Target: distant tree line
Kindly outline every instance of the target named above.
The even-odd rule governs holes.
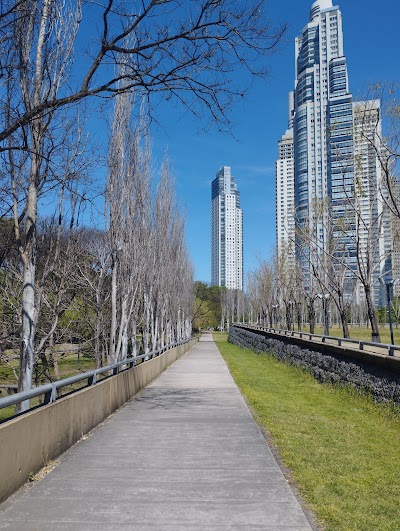
[[[194,330],[209,328],[223,331],[228,330],[231,323],[236,322],[247,322],[250,318],[251,310],[248,298],[243,290],[236,290],[218,286],[209,286],[206,282],[197,281],[194,283],[195,303],[195,309],[193,315],[193,326]]]

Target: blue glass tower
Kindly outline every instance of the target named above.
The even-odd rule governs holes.
[[[296,242],[296,260],[303,272],[306,290],[311,290],[316,281],[312,270],[325,285],[329,284],[329,273],[324,262],[329,255],[333,260],[330,264],[331,271],[341,267],[343,272],[343,287],[346,294],[362,297],[361,283],[357,283],[357,276],[369,257],[373,269],[374,299],[376,306],[382,302],[378,276],[391,267],[387,257],[387,235],[384,230],[385,218],[381,187],[381,176],[377,153],[380,149],[381,128],[380,103],[374,100],[354,103],[349,86],[346,58],[344,54],[342,16],[340,9],[329,0],[317,0],[311,6],[310,19],[295,42],[295,66],[296,72],[294,98],[290,97],[289,134],[293,130],[293,176],[279,159],[277,165],[277,236],[278,254],[288,247],[284,239]],[[288,213],[292,203],[294,222]],[[295,236],[290,237],[294,227]]]

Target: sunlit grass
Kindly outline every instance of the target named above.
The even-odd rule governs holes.
[[[400,510],[399,503],[400,481],[400,419],[391,408],[376,405],[369,397],[360,395],[351,389],[320,384],[309,375],[301,370],[276,361],[272,356],[258,354],[227,343],[225,334],[214,334],[217,344],[234,378],[253,410],[259,422],[266,428],[278,450],[285,465],[291,469],[295,481],[302,495],[324,527],[329,531],[355,530],[370,531],[400,530]]]
[[[350,338],[360,340],[371,341],[372,336],[371,332],[371,328],[363,327],[353,327],[349,326]],[[380,327],[379,333],[380,331],[381,342],[385,344],[391,344],[390,331],[389,327]],[[331,326],[329,332],[329,336],[339,337],[343,337],[342,328],[335,326]],[[395,344],[400,345],[400,329],[393,328]],[[314,329],[316,334],[323,334],[323,327],[318,326]],[[305,328],[304,330],[308,331],[310,328]]]
[[[371,328],[354,326],[349,325],[349,334],[351,339],[370,341],[372,340],[372,335]],[[390,331],[389,326],[380,326],[379,331],[380,331],[381,343],[387,344],[391,344]],[[329,331],[329,335],[335,337],[343,337],[343,333],[342,328],[336,325],[334,326],[330,326]],[[396,345],[400,345],[400,328],[396,328],[394,324],[393,330],[394,336],[394,341]],[[323,335],[324,331],[323,326],[315,326],[314,334]],[[309,332],[309,325],[305,324],[302,328],[302,331]],[[298,330],[296,324],[295,331]]]
[[[57,361],[60,375],[60,379],[89,370],[94,369],[96,365],[95,357],[89,357],[81,354],[79,357],[74,353],[59,357]],[[17,373],[18,371],[18,360],[12,360],[10,364],[0,363],[0,384],[17,384],[17,377],[12,369],[13,367]],[[54,368],[50,367],[50,374],[53,381],[55,379]]]

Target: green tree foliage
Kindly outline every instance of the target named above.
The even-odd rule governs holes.
[[[226,289],[218,286],[208,286],[206,282],[198,281],[194,282],[195,304],[195,309],[192,324],[193,329],[196,331],[207,328],[217,328],[220,326],[221,318],[221,295]]]

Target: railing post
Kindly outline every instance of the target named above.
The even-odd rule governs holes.
[[[44,402],[43,402],[45,405],[50,403],[51,401],[51,397],[52,391],[49,391],[44,394]]]
[[[52,390],[47,391],[44,396],[44,404],[49,404],[55,401],[56,399],[57,393],[55,385],[53,385],[51,389]]]

